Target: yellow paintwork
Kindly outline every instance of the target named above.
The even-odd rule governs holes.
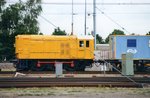
[[[145,64],[145,66],[150,66],[150,62],[149,64]]]
[[[78,39],[78,37],[74,36],[56,36],[38,35],[19,35],[17,36],[16,37],[15,47],[16,51],[16,57],[19,59],[94,59],[94,39]],[[84,47],[80,47],[79,45],[79,41],[82,41],[80,40],[84,41]],[[86,47],[86,40],[89,40],[90,46],[88,47]]]

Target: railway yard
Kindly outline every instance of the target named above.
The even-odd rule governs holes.
[[[89,68],[84,71],[72,71],[74,72],[63,71],[62,75],[58,77],[57,76],[54,71],[23,71],[17,72],[13,65],[8,63],[4,64],[10,66],[1,66],[0,79],[0,97],[5,98],[35,98],[50,98],[48,97],[57,98],[87,98],[92,98],[90,97],[99,98],[121,98],[119,97],[126,98],[126,97],[133,98],[133,97],[140,98],[149,98],[150,86],[150,74],[147,72],[135,72],[134,76],[126,76],[122,75],[118,72],[103,71],[89,70]]]
[[[0,73],[0,86],[1,88],[18,87],[136,87],[140,88],[145,87],[149,87],[150,85],[150,74],[147,72],[135,72],[134,76],[130,76],[122,75],[122,74],[118,72],[96,71],[72,71],[74,72],[63,71],[63,75],[62,73],[59,77],[55,72],[56,71],[23,71],[17,72],[11,63],[4,63],[4,65],[11,65],[4,68],[5,67],[3,67]]]
[[[35,0],[0,0],[0,75],[0,98],[150,98],[150,35],[149,26],[150,28],[149,19],[149,12],[150,2],[147,0],[137,0],[136,2],[133,0],[109,0],[109,2],[106,0]]]
[[[0,63],[0,93],[3,97],[7,97],[7,94],[11,96],[11,93],[15,97],[36,97],[41,95],[44,97],[51,97],[58,98],[60,97],[65,98],[76,97],[83,98],[81,97],[92,98],[90,97],[99,98],[111,98],[122,97],[126,97],[133,98],[133,97],[140,98],[138,97],[146,98],[150,96],[150,67],[149,52],[149,48],[143,48],[147,50],[139,49],[135,50],[134,53],[140,50],[147,51],[143,56],[141,51],[140,54],[135,55],[132,50],[127,48],[139,46],[141,48],[140,43],[136,44],[136,41],[141,42],[141,39],[147,39],[146,42],[150,41],[149,40],[149,36],[128,36],[128,38],[125,36],[111,36],[112,44],[108,44],[102,45],[100,44],[96,46],[96,50],[94,50],[94,40],[93,36],[84,36],[80,37],[76,36],[55,36],[33,35],[17,35],[15,42],[15,49],[16,59],[9,62]],[[116,47],[115,44],[121,45],[120,44],[121,41],[116,41],[116,39],[121,40],[125,43],[120,46],[125,48]],[[27,89],[27,93],[25,94],[18,92],[23,89]],[[67,95],[63,95],[63,91],[72,88],[70,91],[64,93]],[[135,93],[135,89],[139,90],[140,89],[142,93]],[[49,90],[44,92],[39,90],[40,89]],[[10,90],[15,90],[16,88],[17,92],[13,92]],[[131,90],[132,93],[128,92],[126,89]],[[58,94],[53,92],[60,90]],[[106,92],[101,92],[101,90],[106,90]],[[30,93],[33,88],[34,91]],[[108,88],[111,92],[107,91]],[[113,88],[117,88],[117,91]],[[91,89],[91,92],[87,91]],[[111,93],[115,91],[115,94]],[[125,89],[122,90],[122,88],[127,88]],[[38,89],[38,91],[34,89]],[[131,95],[135,94],[135,96]],[[47,94],[44,93],[47,92]]]

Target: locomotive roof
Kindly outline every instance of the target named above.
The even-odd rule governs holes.
[[[79,38],[77,39],[93,39],[95,38],[91,35],[83,35],[79,36],[80,35],[76,36]]]
[[[57,38],[64,39],[72,38],[85,39],[94,39],[92,35],[79,36],[71,35],[66,35],[68,36],[62,35],[17,35],[16,38],[30,38],[37,39],[35,38],[40,39],[46,39],[53,38],[51,39],[55,38],[53,39]]]

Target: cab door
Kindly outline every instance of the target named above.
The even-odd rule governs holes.
[[[93,51],[91,51],[90,42],[90,40],[85,40],[85,54],[86,54],[85,58],[88,59],[90,58]]]
[[[79,40],[78,43],[78,57],[82,59],[85,58],[86,54],[85,56],[85,41],[83,40]]]

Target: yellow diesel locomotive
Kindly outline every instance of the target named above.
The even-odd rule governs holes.
[[[85,36],[81,37],[73,36],[58,36],[50,35],[52,36],[44,35],[18,35],[17,37],[16,35],[15,48],[16,49],[15,51],[18,62],[16,65],[16,67],[18,71],[25,70],[36,70],[34,71],[41,70],[54,70],[55,68],[55,64],[56,62],[60,62],[63,63],[63,68],[68,71],[75,71],[73,70],[80,71],[84,71],[85,67],[90,65],[93,63],[94,55],[94,38],[91,36]]]

